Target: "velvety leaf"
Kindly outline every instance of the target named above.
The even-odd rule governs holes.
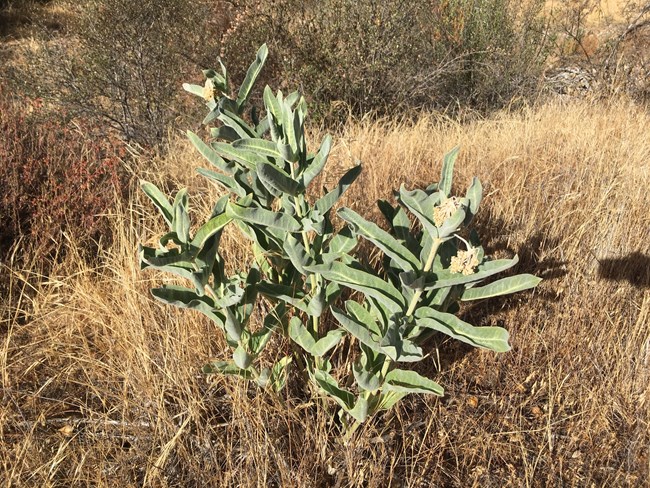
[[[425,290],[444,288],[456,285],[470,283],[480,281],[498,273],[506,270],[518,263],[518,256],[515,255],[512,259],[504,259],[491,261],[487,261],[477,267],[477,271],[469,275],[465,275],[448,272],[434,282],[426,285]]]
[[[465,301],[482,299],[509,294],[533,288],[537,286],[542,280],[542,279],[530,274],[523,274],[501,279],[484,286],[466,289],[461,296],[461,300]]]
[[[507,331],[500,327],[476,327],[461,320],[453,314],[441,312],[431,308],[425,307],[421,307],[415,313],[417,326],[432,329],[443,333],[453,338],[474,346],[492,350],[498,352],[505,352],[511,349],[508,343],[509,335]]]
[[[202,313],[208,317],[221,327],[223,327],[225,317],[216,311],[213,307],[210,299],[205,296],[201,297],[193,290],[184,287],[167,285],[161,288],[155,288],[151,290],[151,294],[157,299],[165,303],[182,308],[193,309]]]
[[[326,164],[332,145],[332,139],[329,134],[324,137],[318,152],[310,164],[301,175],[303,186],[306,188],[316,176],[318,176]]]
[[[273,228],[293,233],[301,231],[300,223],[288,214],[284,213],[274,212],[262,208],[242,207],[236,204],[230,203],[227,208],[226,213],[229,217],[242,220],[249,223],[256,224]]]
[[[152,183],[142,180],[141,179],[140,185],[145,194],[146,194],[158,209],[169,226],[171,227],[173,219],[173,209],[171,204],[165,195]]]
[[[235,350],[233,354],[233,360],[236,366],[242,369],[248,369],[252,362],[253,358],[242,346],[238,346]]]
[[[267,163],[259,163],[257,167],[257,174],[264,185],[271,191],[275,190],[275,191],[288,194],[295,197],[304,190],[299,182],[294,180],[285,172],[274,165]]]
[[[336,187],[314,203],[314,207],[323,215],[331,209],[360,174],[362,169],[360,164],[347,171],[339,181]]]
[[[228,173],[232,173],[235,169],[235,165],[233,163],[227,162],[211,147],[202,140],[201,138],[191,131],[187,131],[187,135],[189,139],[202,156],[211,164],[217,168]]]
[[[400,292],[389,283],[378,277],[369,273],[351,267],[337,261],[326,264],[307,266],[306,270],[314,273],[321,274],[325,279],[339,283],[348,287],[379,299],[384,300],[386,306],[394,312],[402,311],[406,306],[404,299]]]
[[[342,407],[347,411],[353,408],[355,401],[354,395],[348,391],[340,387],[337,382],[329,373],[317,369],[312,373],[312,378],[322,391],[331,397]]]
[[[216,361],[205,365],[204,364],[203,371],[206,374],[213,374],[220,373],[226,375],[230,375],[239,376],[245,379],[249,380],[253,379],[251,371],[245,370],[240,368],[232,362],[228,361]]]
[[[375,224],[366,220],[352,210],[347,208],[342,208],[336,213],[350,225],[355,233],[365,238],[374,244],[386,254],[395,260],[402,270],[418,270],[420,266],[419,259],[413,254],[395,238]]]
[[[414,371],[394,369],[387,374],[382,389],[384,391],[391,391],[407,393],[418,393],[433,394],[439,396],[444,396],[444,389],[438,384]]]
[[[249,137],[247,138],[242,138],[233,142],[233,147],[256,153],[261,155],[278,159],[282,157],[280,152],[274,142],[263,139]]]
[[[221,214],[211,219],[198,229],[192,242],[192,246],[198,249],[202,249],[208,239],[224,228],[232,219],[225,214]]]
[[[441,180],[439,184],[439,191],[447,197],[449,196],[451,192],[453,175],[454,164],[457,158],[460,148],[456,147],[445,155],[443,159],[443,165],[442,169]]]
[[[218,183],[228,190],[236,194],[237,196],[242,197],[246,196],[247,192],[239,183],[235,178],[210,170],[202,168],[197,168],[197,172],[203,176],[214,181]]]
[[[248,100],[252,88],[268,56],[268,49],[266,44],[263,44],[258,50],[255,61],[251,65],[248,70],[245,78],[240,87],[237,99],[237,105],[240,111]]]
[[[345,329],[362,343],[371,349],[377,352],[384,353],[378,341],[375,339],[366,325],[347,315],[341,310],[333,306],[331,309],[333,314],[343,329]]]

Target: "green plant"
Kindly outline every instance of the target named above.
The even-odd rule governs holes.
[[[335,212],[347,225],[336,233],[332,219],[334,206],[361,172],[360,164],[347,171],[333,189],[311,202],[307,190],[327,163],[332,141],[327,135],[316,154],[308,153],[305,136],[306,104],[300,93],[274,94],[268,86],[264,90],[265,117],[260,118],[255,110],[250,111],[250,123],[245,118],[248,97],[268,53],[264,44],[251,65],[236,98],[231,98],[227,71],[205,70],[206,85],[185,85],[185,89],[206,99],[210,111],[204,122],[220,121],[220,126],[211,129],[212,136],[220,141],[207,144],[191,131],[187,135],[201,154],[219,171],[199,169],[199,173],[217,182],[229,192],[218,200],[208,221],[191,234],[187,191],[179,190],[172,203],[152,183],[142,182],[142,187],[168,223],[170,232],[161,237],[159,248],[140,247],[141,265],[171,272],[192,282],[193,288],[169,285],[151,290],[154,296],[166,303],[203,312],[221,328],[232,351],[232,360],[211,362],[203,371],[241,376],[278,393],[286,383],[288,365],[295,360],[317,391],[330,397],[359,424],[374,413],[391,407],[408,393],[443,394],[442,386],[402,365],[424,359],[427,340],[438,331],[471,345],[499,352],[509,351],[507,331],[499,327],[475,327],[458,319],[459,302],[486,298],[532,288],[541,280],[531,275],[512,276],[478,287],[484,280],[515,265],[518,259],[487,260],[475,231],[462,238],[477,211],[482,195],[481,183],[475,177],[464,197],[452,196],[452,174],[457,148],[445,156],[440,183],[410,191],[402,186],[397,194],[398,207],[382,200],[378,204],[390,227],[388,232],[346,207]],[[227,277],[218,244],[225,226],[234,224],[251,243],[251,263],[248,269]],[[354,253],[359,238],[366,239],[385,254],[380,272],[365,267]],[[334,352],[345,340],[358,343],[350,377],[342,378],[333,361]],[[281,334],[292,347],[271,365],[262,354],[273,334]],[[353,290],[363,295],[362,303],[350,299],[339,304],[343,290]],[[255,320],[256,304],[262,304],[267,313],[261,320]],[[420,230],[414,230],[413,217]]]

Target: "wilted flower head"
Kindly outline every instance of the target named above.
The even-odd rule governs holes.
[[[208,78],[206,81],[204,85],[203,92],[203,97],[206,101],[210,101],[214,100],[215,90],[214,84],[212,80]]]
[[[458,251],[457,255],[451,258],[450,271],[454,273],[461,273],[464,275],[470,275],[474,273],[476,267],[480,264],[478,260],[478,248],[471,248],[466,251]]]
[[[460,199],[456,197],[450,197],[445,200],[441,205],[434,208],[433,212],[433,216],[434,224],[438,227],[442,226],[445,221],[446,220],[451,217],[454,213],[461,205]]]

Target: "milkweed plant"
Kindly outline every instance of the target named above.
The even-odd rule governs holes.
[[[378,206],[386,220],[387,231],[347,207],[334,208],[361,172],[361,164],[350,168],[333,188],[313,199],[311,187],[327,163],[333,139],[326,135],[315,154],[308,150],[305,134],[307,105],[300,93],[275,93],[267,86],[263,93],[263,112],[248,108],[251,90],[267,58],[267,46],[261,46],[235,98],[225,66],[219,60],[220,70],[205,70],[205,85],[184,84],[185,90],[204,99],[209,111],[203,123],[211,126],[209,143],[191,131],[187,137],[211,166],[197,171],[227,192],[215,202],[211,215],[203,225],[193,226],[188,212],[189,196],[184,188],[170,201],[154,184],[142,181],[141,186],[170,228],[159,240],[158,248],[139,246],[140,267],[157,269],[184,278],[189,286],[166,285],[152,290],[153,297],[172,306],[197,310],[208,317],[221,330],[230,349],[227,360],[212,361],[203,368],[206,374],[236,375],[278,395],[286,386],[289,367],[297,368],[312,387],[313,395],[329,397],[340,406],[339,415],[347,433],[378,412],[389,409],[410,392],[443,396],[442,386],[408,367],[426,357],[430,338],[438,332],[476,347],[504,353],[510,349],[508,332],[500,327],[470,325],[457,317],[461,302],[479,300],[533,288],[542,280],[526,273],[484,283],[493,276],[514,266],[519,258],[489,260],[471,224],[482,198],[482,183],[475,177],[464,195],[452,195],[452,176],[458,148],[444,156],[440,181],[422,189],[409,190],[402,185],[395,193],[396,203],[380,200]],[[218,244],[226,226],[235,226],[250,244],[250,262],[229,277]],[[379,270],[363,265],[355,251],[361,238],[383,252],[383,264]],[[351,367],[334,369],[343,356]],[[275,354],[261,355],[270,343]],[[260,320],[255,308],[267,311]],[[269,341],[276,334],[286,339]]]

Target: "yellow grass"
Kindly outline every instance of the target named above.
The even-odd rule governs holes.
[[[548,105],[465,125],[425,116],[416,124],[352,122],[337,136],[332,163],[322,181],[327,185],[358,158],[364,162],[364,172],[346,203],[362,214],[379,218],[373,201],[388,197],[402,180],[409,188],[437,180],[442,155],[456,144],[462,147],[455,178],[461,188],[476,174],[484,182],[485,198],[477,225],[490,253],[521,256],[518,272],[532,272],[546,278],[537,290],[463,309],[464,316],[481,325],[503,325],[511,332],[513,351],[502,355],[470,349],[451,341],[441,341],[422,369],[446,387],[445,399],[410,396],[394,412],[365,423],[348,446],[342,445],[332,416],[335,409],[313,400],[294,384],[284,405],[236,380],[204,377],[199,371],[203,361],[227,354],[217,330],[200,316],[161,305],[151,299],[147,291],[167,278],[137,269],[136,244],[151,241],[163,229],[141,194],[112,214],[117,241],[102,253],[99,267],[89,268],[71,254],[47,276],[40,275],[38,255],[28,267],[12,267],[11,255],[2,259],[3,304],[0,331],[0,370],[3,386],[0,407],[0,479],[8,486],[518,486],[643,486],[649,470],[650,350],[650,114],[626,103],[574,103]],[[142,169],[137,175],[193,189],[195,214],[205,216],[216,192],[191,172],[201,163],[184,142],[176,142],[171,157],[141,165],[163,173],[160,178]],[[233,233],[223,244],[229,261],[246,259],[240,241]]]

